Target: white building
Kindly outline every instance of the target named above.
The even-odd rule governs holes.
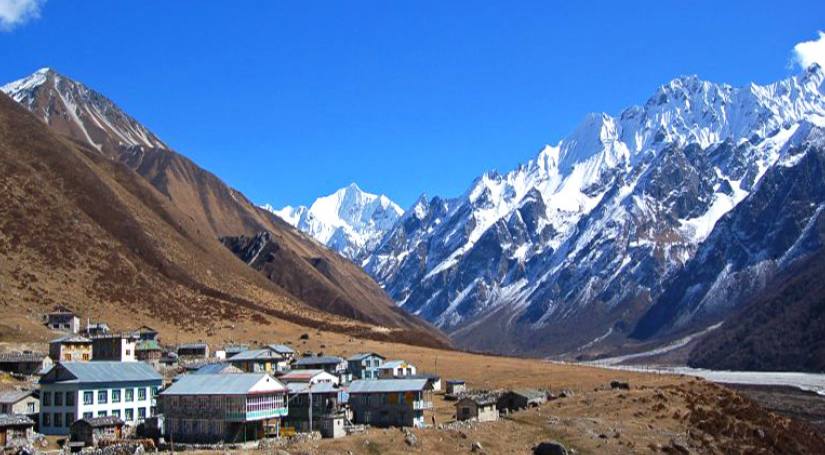
[[[68,362],[58,364],[40,379],[40,432],[49,435],[67,435],[73,422],[81,418],[88,417],[115,416],[120,418],[130,425],[134,425],[155,414],[155,398],[158,390],[162,383],[162,377],[149,365],[142,362],[123,362],[102,361],[98,362]]]
[[[313,384],[328,383],[338,386],[340,383],[339,377],[323,370],[317,369],[312,370],[308,369],[306,370],[292,370],[282,375],[277,379],[286,384],[294,384],[298,383]]]
[[[415,376],[417,371],[416,367],[414,365],[403,360],[393,360],[384,362],[381,366],[378,367],[378,375],[380,379],[403,378],[409,376]]]

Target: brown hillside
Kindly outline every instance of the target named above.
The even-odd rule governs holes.
[[[136,173],[92,149],[59,136],[3,94],[0,98],[0,271],[0,313],[6,316],[3,323],[27,326],[44,311],[60,303],[84,315],[132,324],[150,323],[168,332],[188,333],[207,338],[210,333],[249,319],[263,326],[280,320],[373,338],[398,338],[430,345],[440,344],[437,336],[422,336],[422,332],[403,329],[376,332],[370,326],[320,312],[304,305],[233,256],[214,236]],[[46,335],[28,331],[19,338],[38,338]]]
[[[27,92],[20,103],[57,132],[73,139],[85,149],[89,158],[101,163],[104,156],[123,163],[145,179],[160,193],[165,205],[175,207],[177,215],[193,227],[191,240],[198,249],[214,252],[221,237],[251,235],[266,231],[279,246],[281,253],[270,258],[266,273],[283,291],[314,308],[371,323],[420,332],[425,343],[448,344],[447,338],[428,324],[399,310],[378,285],[357,266],[312,240],[271,214],[255,206],[241,193],[231,188],[213,174],[201,168],[187,158],[171,150],[152,133],[102,95],[49,69],[44,75],[43,83]],[[168,221],[178,222],[177,218]]]

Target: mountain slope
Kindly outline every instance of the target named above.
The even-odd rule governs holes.
[[[51,70],[42,70],[27,78],[4,86],[2,90],[56,130],[95,151],[99,157],[121,163],[140,175],[190,222],[199,236],[197,247],[214,251],[214,246],[222,248],[218,238],[226,236],[251,235],[267,231],[287,253],[274,258],[271,267],[289,274],[293,279],[282,284],[283,293],[293,297],[301,295],[304,303],[317,308],[330,308],[329,301],[334,298],[341,315],[364,314],[371,308],[382,307],[392,308],[393,304],[372,279],[356,266],[301,234],[273,215],[255,206],[239,192],[227,186],[217,177],[170,149],[147,130],[100,94]],[[412,317],[383,319],[380,315],[367,321],[419,332],[425,343],[441,343],[445,340],[441,334]],[[314,264],[319,262],[326,264],[323,274]]]
[[[295,207],[289,206],[276,210],[269,206],[264,206],[267,210],[344,256],[357,262],[376,247],[382,238],[397,221],[404,212],[401,208],[385,196],[366,193],[353,183],[327,196],[318,198],[310,207],[302,206]]]
[[[825,125],[822,70],[816,65],[800,75],[768,85],[737,88],[688,77],[678,78],[659,88],[643,105],[625,109],[618,117],[594,113],[556,146],[546,146],[535,159],[504,175],[492,171],[478,178],[464,194],[454,199],[422,198],[404,215],[365,262],[366,268],[402,307],[437,324],[461,346],[506,353],[555,354],[604,349],[623,342],[639,320],[663,292],[664,280],[683,268],[715,228],[717,221],[753,192],[767,171],[783,159],[789,144],[799,144],[812,125]]]

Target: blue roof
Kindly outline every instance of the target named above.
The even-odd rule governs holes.
[[[226,363],[210,363],[202,366],[195,371],[190,374],[200,375],[207,374],[227,374],[240,373],[241,371],[236,367]]]
[[[90,362],[64,362],[57,365],[48,372],[48,374],[41,379],[40,384],[61,383],[99,383],[161,381],[162,377],[147,363],[141,362],[95,361]]]
[[[350,394],[365,393],[389,393],[394,392],[423,391],[427,385],[428,380],[424,379],[381,379],[377,380],[357,380],[350,383],[348,390]]]
[[[219,374],[185,375],[181,377],[169,387],[160,393],[163,395],[245,395],[261,380],[266,378],[268,382],[272,382],[276,389],[286,390],[281,382],[264,373],[243,373],[241,374]]]

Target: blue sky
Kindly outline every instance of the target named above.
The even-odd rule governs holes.
[[[0,0],[0,80],[9,82],[47,65],[104,93],[171,145],[258,202],[277,205],[306,203],[353,181],[368,191],[385,193],[406,208],[422,192],[447,196],[461,194],[475,177],[489,169],[505,171],[531,158],[545,143],[557,143],[590,111],[617,112],[625,106],[644,102],[657,86],[685,73],[735,85],[769,82],[799,71],[790,64],[794,44],[817,38],[817,31],[825,28],[825,2],[660,2],[512,2],[446,1],[288,2],[119,1],[21,0],[41,8],[10,24],[9,0]]]

